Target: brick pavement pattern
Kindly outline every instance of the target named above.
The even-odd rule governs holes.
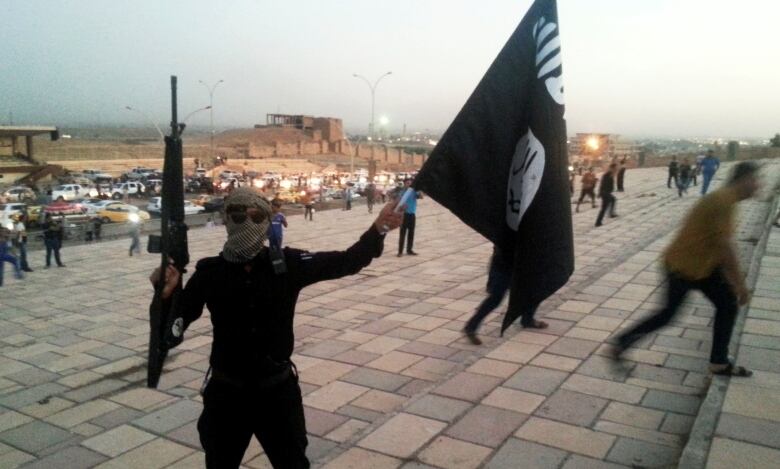
[[[296,351],[293,357],[300,372],[310,443],[308,453],[315,466],[334,468],[514,467],[565,468],[661,467],[675,464],[705,391],[712,308],[700,294],[691,295],[674,323],[629,350],[630,370],[615,370],[605,356],[610,335],[658,307],[663,294],[657,259],[686,210],[699,198],[693,195],[681,198],[665,187],[665,169],[629,170],[625,193],[618,194],[618,217],[595,229],[596,210],[586,209],[574,216],[576,270],[569,283],[541,306],[539,315],[551,324],[548,330],[531,332],[511,327],[502,339],[497,336],[502,314],[490,315],[480,331],[485,345],[473,347],[460,334],[464,324],[484,297],[490,243],[429,199],[420,200],[416,257],[384,256],[357,275],[308,287],[301,295],[295,319]],[[145,353],[148,334],[147,310],[151,292],[147,278],[159,259],[148,254],[127,258],[128,239],[63,249],[64,269],[42,270],[42,252],[29,254],[35,272],[20,282],[9,277],[0,292],[0,467],[201,468],[204,461],[195,425],[201,409],[199,393],[210,352],[211,328],[207,313],[188,330],[185,342],[169,357],[158,390],[145,389]],[[772,282],[747,324],[746,337],[757,350],[744,349],[749,365],[764,363],[766,367],[749,390],[733,384],[726,406],[731,419],[724,422],[714,448],[727,456],[762,445],[755,457],[777,458],[767,447],[778,443],[734,437],[744,419],[761,418],[768,431],[755,434],[759,439],[778,432],[777,363],[760,354],[777,352],[777,257],[765,266]],[[322,213],[314,223],[293,215],[285,238],[290,245],[313,250],[347,248],[373,220],[360,205],[351,211]],[[223,229],[201,228],[190,231],[192,260],[218,253],[225,238]],[[768,203],[753,201],[742,204],[740,212],[740,249],[746,253]],[[270,467],[254,439],[244,458],[244,468]],[[772,403],[771,409],[756,416],[755,392]],[[388,235],[386,250],[392,253],[398,234]]]

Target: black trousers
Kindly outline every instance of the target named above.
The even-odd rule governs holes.
[[[400,230],[398,254],[402,254],[406,238],[408,237],[408,241],[406,244],[407,253],[412,252],[413,250],[414,235],[416,220],[416,215],[414,214],[404,213],[403,220]]]
[[[216,379],[210,381],[204,392],[204,408],[197,425],[201,443],[206,453],[206,465],[208,469],[238,468],[253,434],[257,438],[274,468],[308,469],[310,465],[305,453],[308,442],[300,387],[296,376],[292,375],[289,379],[268,389],[257,389],[250,387],[241,387]]]
[[[616,199],[613,195],[609,194],[601,195],[602,201],[600,211],[597,218],[596,225],[601,225],[603,221],[604,216],[609,208],[610,212],[610,216],[613,217],[615,216]]]
[[[58,266],[63,266],[60,257],[60,250],[61,242],[57,239],[45,239],[46,257],[46,266],[50,266],[51,262],[51,256],[53,252],[55,259]]]
[[[576,205],[576,209],[578,212],[580,204],[582,203],[586,196],[590,197],[592,205],[595,209],[595,188],[586,189],[582,188],[581,191],[579,199]]]
[[[621,347],[626,348],[646,334],[656,331],[670,322],[689,291],[695,289],[700,290],[714,305],[716,309],[713,328],[713,341],[710,360],[712,364],[728,364],[728,347],[738,310],[738,304],[736,296],[723,274],[722,269],[717,268],[710,276],[704,279],[693,281],[687,280],[672,272],[667,272],[668,287],[666,304],[663,308],[618,337],[618,343]]]
[[[305,205],[305,208],[304,219],[308,219],[307,218],[311,221],[313,221],[313,205]]]
[[[667,184],[667,188],[671,188],[672,186],[671,184],[673,180],[676,188],[678,182],[677,179],[678,177],[676,173],[674,174],[670,173],[668,176]]]

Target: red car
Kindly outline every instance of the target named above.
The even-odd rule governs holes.
[[[57,215],[81,215],[86,212],[86,208],[81,205],[82,204],[58,200],[44,207],[44,212],[48,214]]]

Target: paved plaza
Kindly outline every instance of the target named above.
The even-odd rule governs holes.
[[[710,384],[707,373],[713,309],[700,294],[691,295],[674,322],[629,350],[630,368],[617,371],[606,357],[608,337],[660,305],[663,295],[657,259],[684,214],[698,198],[696,186],[683,199],[666,186],[665,168],[628,170],[625,193],[618,193],[617,217],[594,229],[597,211],[586,205],[574,217],[576,270],[569,283],[541,306],[538,316],[551,324],[549,329],[531,332],[512,326],[502,338],[498,337],[505,302],[479,331],[485,343],[477,348],[464,339],[460,330],[484,297],[491,245],[431,199],[420,200],[414,249],[421,255],[396,257],[398,233],[388,234],[384,256],[357,275],[308,287],[300,296],[295,319],[296,352],[293,358],[300,372],[309,436],[309,457],[317,468],[599,468],[676,466]],[[195,425],[202,407],[199,392],[207,366],[212,332],[207,312],[188,329],[185,342],[170,356],[157,391],[145,388],[148,308],[152,290],[147,278],[159,260],[151,254],[128,258],[129,239],[65,248],[62,253],[66,268],[43,270],[43,252],[30,253],[33,273],[20,282],[7,275],[0,291],[0,468],[200,468],[205,464]],[[723,411],[708,466],[734,468],[751,456],[752,467],[775,467],[780,448],[780,321],[780,229],[769,237],[767,262],[760,266],[756,295],[744,326],[739,361],[759,371],[754,379],[728,383]],[[284,238],[288,245],[314,250],[347,248],[374,220],[360,204],[351,211],[317,212],[313,223],[292,215]],[[772,201],[764,199],[741,203],[738,242],[743,264],[747,267],[759,246]],[[195,228],[189,233],[192,260],[218,253],[225,238],[223,228]],[[271,467],[254,439],[244,458],[244,468]],[[776,181],[780,164],[767,168]]]

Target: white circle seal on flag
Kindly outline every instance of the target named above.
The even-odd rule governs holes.
[[[517,231],[523,216],[533,200],[540,186],[545,166],[545,149],[541,142],[534,135],[530,128],[527,133],[518,141],[510,169],[507,193],[506,222],[512,230]]]

